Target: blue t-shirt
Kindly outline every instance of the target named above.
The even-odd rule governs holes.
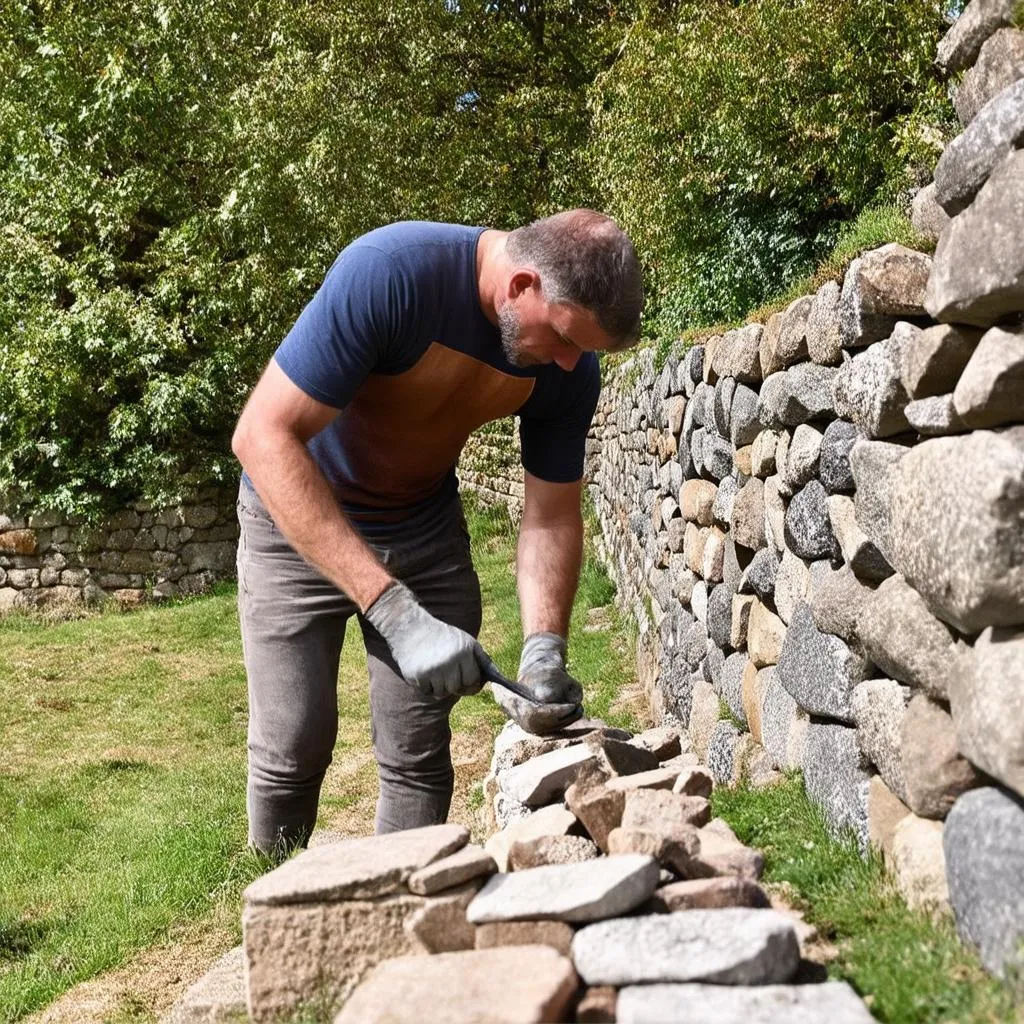
[[[457,487],[455,467],[469,433],[488,421],[519,414],[523,467],[541,480],[567,483],[581,479],[586,435],[596,406],[600,385],[597,356],[585,352],[571,373],[551,365],[518,369],[505,358],[498,329],[487,320],[480,305],[476,265],[477,244],[484,228],[406,221],[371,231],[345,248],[273,357],[285,374],[310,397],[341,411],[308,445],[345,512],[366,536],[376,538],[395,533],[452,501]]]

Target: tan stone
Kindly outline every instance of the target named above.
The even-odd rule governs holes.
[[[719,720],[720,698],[714,689],[703,678],[699,678],[693,685],[689,730],[690,738],[696,753],[701,759],[706,757],[710,740]]]
[[[753,661],[748,660],[745,665],[741,681],[741,696],[743,708],[749,731],[756,743],[762,744],[761,723],[761,709],[766,681],[764,675],[760,673]]]
[[[472,879],[493,874],[498,870],[494,858],[481,847],[471,844],[454,854],[433,863],[412,874],[407,882],[410,891],[419,895],[430,895],[459,885]]]
[[[537,810],[525,818],[511,823],[504,829],[492,835],[485,844],[485,850],[494,860],[500,873],[507,871],[509,854],[512,846],[517,840],[525,840],[540,836],[557,836],[566,835],[579,827],[579,822],[574,814],[560,805],[552,805]]]
[[[413,952],[421,952],[429,954],[443,953],[474,948],[474,927],[466,920],[466,909],[483,884],[483,878],[476,878],[455,889],[449,890],[426,900],[423,906],[411,914],[404,925],[413,947]]]
[[[909,815],[896,825],[893,836],[891,855],[889,861],[901,892],[911,908],[924,910],[934,913],[950,913],[942,837],[943,823]]]
[[[625,794],[625,803],[620,825],[625,828],[651,828],[664,831],[684,826],[702,827],[710,820],[710,805],[707,799],[699,796],[687,796],[661,790],[636,790]]]
[[[735,449],[733,455],[734,466],[737,471],[744,476],[748,477],[752,475],[752,445],[747,445],[742,447]]]
[[[566,922],[551,920],[537,920],[535,921],[512,921],[484,923],[476,926],[475,939],[475,949],[484,949],[511,946],[536,945],[549,946],[565,956],[570,956],[572,939],[575,933],[574,928]]]
[[[562,1020],[577,989],[578,979],[570,961],[547,946],[514,946],[437,955],[429,958],[403,957],[381,963],[351,997],[333,1024],[392,1024],[430,1021],[434,1024],[526,1024]]]
[[[663,886],[657,890],[653,899],[658,908],[670,912],[698,909],[715,909],[731,907],[765,908],[769,906],[769,897],[757,882],[747,877],[730,876],[726,877],[712,877],[680,881]]]
[[[679,505],[683,516],[687,521],[696,523],[700,526],[711,526],[713,522],[712,510],[717,491],[717,485],[709,481],[698,479],[685,480],[679,492]]]
[[[681,753],[682,747],[679,731],[671,726],[658,726],[644,731],[633,737],[629,742],[650,751],[662,762]]]
[[[703,574],[703,566],[704,548],[710,532],[710,527],[699,527],[692,523],[688,523],[685,534],[683,552],[688,568],[699,576]]]
[[[609,789],[618,790],[625,792],[635,789],[672,789],[681,773],[680,768],[660,767],[653,770],[630,775],[611,778],[606,784]]]
[[[519,871],[543,865],[577,863],[595,858],[599,855],[599,850],[593,841],[584,837],[572,835],[563,836],[541,836],[523,840],[518,840],[512,844],[509,855],[510,870]]]
[[[579,1024],[614,1024],[617,1019],[617,1010],[618,990],[612,986],[594,986],[587,989],[577,1007],[575,1021]]]
[[[672,788],[673,792],[680,795],[702,797],[706,799],[710,799],[714,784],[713,778],[708,770],[704,766],[696,765],[681,770]]]
[[[690,877],[737,876],[758,880],[763,872],[763,854],[742,844],[724,821],[715,819],[699,830],[700,851],[693,861]]]
[[[752,604],[749,617],[747,635],[747,647],[750,660],[759,668],[777,664],[779,660],[786,632],[786,627],[782,620],[756,598]]]
[[[0,555],[12,555],[29,556],[37,553],[38,548],[36,532],[30,530],[24,529],[20,530],[11,530],[0,533]]]
[[[684,877],[690,875],[694,858],[700,850],[700,842],[696,829],[688,826],[673,825],[665,827],[647,827],[643,828],[621,827],[612,830],[609,836],[609,855],[640,854],[652,857],[661,865]]]
[[[610,831],[621,823],[626,795],[623,791],[610,789],[602,783],[594,783],[582,780],[569,787],[566,793],[566,803],[576,818],[580,821],[599,848],[607,853],[607,838]]]
[[[884,854],[891,853],[893,834],[898,823],[912,813],[888,787],[878,774],[870,779],[868,794],[868,819],[869,841]]]
[[[242,920],[250,1019],[256,1022],[273,1021],[295,1009],[315,995],[334,1005],[342,1003],[369,972],[384,959],[416,953],[416,946],[405,928],[407,920],[426,903],[423,897],[400,894],[369,900],[292,904],[249,904],[243,909]]]

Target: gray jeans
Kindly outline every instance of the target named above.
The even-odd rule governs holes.
[[[320,788],[331,759],[337,733],[337,687],[339,660],[348,619],[357,616],[366,645],[370,686],[371,734],[380,785],[375,828],[380,833],[446,821],[454,784],[448,716],[457,698],[430,700],[403,681],[383,639],[358,612],[353,602],[291,549],[253,489],[243,479],[237,507],[241,529],[237,561],[239,611],[249,698],[248,758],[249,843],[268,853],[305,842],[315,825]],[[455,501],[430,529],[428,537],[414,536],[374,549],[391,574],[402,580],[433,615],[476,636],[482,621],[479,582],[471,561],[468,534],[459,504]]]

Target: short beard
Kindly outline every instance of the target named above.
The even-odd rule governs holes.
[[[507,361],[513,366],[520,367],[524,365],[520,342],[520,319],[517,311],[511,303],[507,303],[498,310],[498,322],[502,348]]]

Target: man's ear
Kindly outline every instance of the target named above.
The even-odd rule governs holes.
[[[539,290],[540,286],[540,277],[536,272],[528,268],[519,268],[512,273],[509,279],[507,297],[511,300],[516,300],[525,292],[535,288]]]

